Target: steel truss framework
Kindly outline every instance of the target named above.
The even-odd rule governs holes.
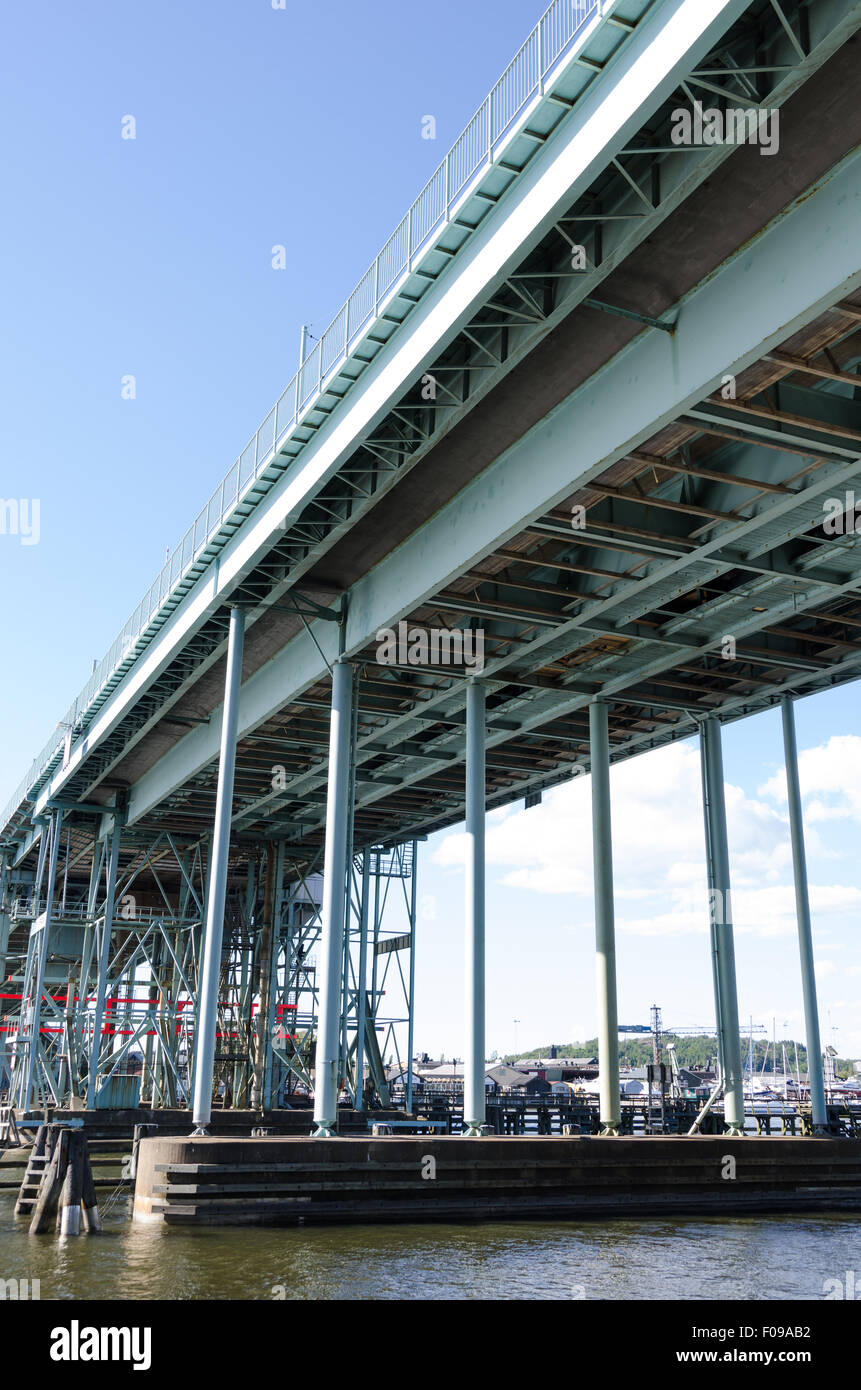
[[[198,997],[207,875],[207,843],[181,844],[167,831],[148,842],[115,826],[108,836],[93,839],[89,883],[77,875],[82,836],[63,833],[63,810],[52,813],[34,883],[13,883],[4,861],[5,982],[0,1013],[0,1089],[21,1109],[50,1105],[183,1107],[193,1088]],[[320,935],[320,855],[297,860],[281,842],[262,843],[232,865],[221,962],[213,1098],[221,1107],[273,1109],[311,1093],[317,1008],[316,951]],[[401,1066],[411,1044],[412,951],[415,916],[415,859],[413,843],[390,850],[368,850],[356,857],[349,876],[350,928],[345,944],[340,1077],[357,1109],[389,1102],[386,1060]],[[398,919],[395,883],[403,890],[405,910]]]
[[[490,806],[551,786],[589,765],[587,706],[597,693],[611,698],[611,740],[615,757],[692,734],[710,711],[737,718],[776,702],[784,689],[804,691],[858,675],[859,563],[852,513],[836,537],[826,531],[828,499],[848,497],[861,481],[857,444],[861,441],[856,365],[861,358],[860,309],[847,301],[737,379],[735,401],[709,398],[560,506],[541,517],[406,617],[409,628],[479,625],[484,633],[489,688],[487,781]],[[465,670],[379,664],[371,648],[352,659],[357,667],[356,827],[364,841],[396,832],[422,833],[462,817],[462,749]],[[320,837],[325,819],[329,691],[322,682],[240,743],[233,822],[240,835],[267,823],[290,827],[296,839]],[[213,770],[205,771],[160,809],[157,817],[182,823],[185,802],[213,787]],[[284,775],[272,788],[273,757]],[[571,525],[579,506],[585,525]]]

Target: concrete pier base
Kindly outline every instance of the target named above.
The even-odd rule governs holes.
[[[361,1137],[330,1139],[271,1136],[251,1139],[215,1137],[145,1139],[140,1146],[134,1209],[134,1220],[196,1225],[285,1225],[356,1222],[545,1219],[664,1215],[724,1215],[763,1212],[861,1210],[861,1140],[702,1136],[691,1138],[486,1137],[474,1145],[458,1136]]]

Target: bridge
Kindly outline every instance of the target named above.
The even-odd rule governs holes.
[[[388,1095],[384,1056],[413,1057],[417,841],[466,819],[467,1033],[463,1121],[471,1135],[484,1126],[484,812],[591,772],[603,1128],[620,1128],[609,765],[693,734],[700,736],[714,990],[726,1127],[744,1124],[721,746],[722,725],[779,705],[783,714],[813,1122],[824,1125],[825,1107],[792,701],[861,675],[861,555],[855,541],[856,491],[861,502],[860,5],[852,0],[554,0],[320,339],[303,345],[301,367],[200,511],[0,815],[0,1083],[15,1105],[116,1105],[129,1091],[156,1107],[192,1101],[195,1124],[205,1132],[214,1101],[266,1108],[313,1082],[317,1135],[333,1134],[342,1082],[356,1109]],[[144,1056],[137,1078],[127,1064],[136,1047]]]

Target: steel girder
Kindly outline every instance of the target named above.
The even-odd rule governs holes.
[[[600,128],[610,139],[629,109],[640,117],[670,93],[683,69],[695,67],[697,54],[706,52],[723,31],[732,17],[744,9],[744,5],[720,3],[716,0],[693,7],[682,0],[672,0],[668,3],[655,6],[628,39],[612,65],[612,82],[608,72],[602,74],[602,81],[589,91],[573,113],[564,112],[565,100],[561,105],[565,120],[552,141],[542,140],[534,159],[530,160],[523,180],[518,180],[506,200],[506,225],[510,227],[517,214],[530,220],[540,218],[540,207],[555,197],[561,213],[579,181],[588,182],[587,176],[594,173],[602,162],[603,144],[591,164],[583,165],[581,156],[593,152],[590,139],[577,141],[569,116],[575,124],[591,131]],[[165,675],[165,666],[154,648],[128,675],[117,695],[122,697],[118,704],[113,696],[73,753],[69,766],[52,784],[53,791],[76,771],[82,757],[92,753],[94,746],[108,735],[122,706],[138,699],[151,684]],[[217,580],[214,590],[199,580],[198,606],[191,605],[186,619],[177,625],[175,614],[166,620],[157,643],[160,651],[177,633],[178,625],[189,635],[203,619],[204,610],[214,607],[217,598],[227,594],[238,579],[240,569],[248,579],[247,545],[241,557],[232,542],[220,553]],[[273,524],[280,525],[291,506],[282,507],[285,492],[291,489],[304,508],[311,491],[307,463],[298,475],[278,485],[263,510],[258,506],[253,531],[255,536],[263,538],[261,552],[271,546]],[[488,268],[506,257],[508,243],[502,227],[492,236],[490,227],[500,219],[488,215],[478,234],[470,239],[469,257],[480,261],[483,254]],[[440,297],[441,291],[435,280],[415,312],[409,315],[409,334],[417,343],[421,340],[419,319],[432,316],[430,301]],[[467,287],[481,277],[472,262],[458,262],[457,284]],[[641,55],[648,50],[650,57],[650,85],[647,93],[641,89]],[[444,299],[452,302],[443,317],[457,308],[453,277],[449,273],[441,283],[446,287]],[[658,83],[654,60],[659,51],[669,74],[663,84]],[[802,64],[796,63],[799,78],[814,67],[820,59],[810,53]],[[584,171],[580,176],[564,162],[577,147],[575,164]],[[405,372],[400,333],[396,376]],[[355,390],[350,393],[347,415],[353,416],[358,399]],[[358,439],[363,434],[353,421],[348,430]],[[846,23],[845,13],[833,17],[835,27]],[[482,250],[483,242],[494,242],[493,254]],[[535,205],[528,215],[522,211],[531,197]],[[521,257],[526,243],[517,243],[516,256]],[[816,34],[824,53],[827,46],[822,34]],[[425,353],[419,364],[422,368],[431,361]],[[630,192],[631,176],[629,172],[623,182]],[[276,519],[272,504],[283,514]],[[636,127],[636,118],[631,114],[632,132]],[[393,355],[389,353],[380,353],[380,360]],[[365,388],[366,372],[362,378],[362,392]],[[138,721],[138,731],[148,723]],[[538,239],[541,232],[535,232],[530,239]],[[439,313],[434,311],[438,328]],[[249,529],[246,525],[242,531],[243,536]],[[709,158],[718,159],[713,151]],[[345,411],[338,411],[339,420]],[[325,431],[318,438],[322,442]]]
[[[486,372],[485,387],[507,370],[576,302],[584,297],[700,180],[731,152],[725,147],[682,152],[670,145],[644,146],[641,139],[609,164],[604,186],[591,190],[569,210],[573,222],[585,220],[601,227],[585,237],[593,265],[585,275],[569,276],[553,266],[553,253],[542,247],[540,269],[525,269],[503,282],[512,304],[497,306],[507,316],[504,327],[494,331],[500,345],[494,352],[482,317],[467,327],[474,335],[482,331],[481,348],[463,365],[442,360],[431,369],[439,373],[441,393],[451,406],[403,404],[388,417],[396,423],[421,407],[426,418],[425,429],[402,427],[399,439],[371,441],[382,480],[354,463],[340,472],[347,496],[324,502],[316,524],[309,520],[315,504],[309,504],[293,531],[272,551],[271,561],[261,565],[248,592],[273,598],[301,575],[301,567],[358,519],[363,505],[376,504],[398,472],[413,465],[459,412],[472,408],[485,391],[467,385],[476,372]],[[719,67],[693,71],[690,81],[730,101],[739,99],[738,87],[752,99],[777,107],[839,45],[858,22],[857,7],[835,0],[800,19],[802,40],[790,38],[767,6],[755,23],[737,26],[708,56]],[[160,677],[89,762],[86,795],[216,660],[222,648],[223,621],[217,614]],[[540,308],[527,282],[537,274],[548,276],[559,291]],[[559,247],[568,248],[571,235],[561,220],[553,226]],[[645,133],[647,139],[666,139],[654,123]],[[508,150],[505,163],[510,178],[517,171]],[[80,794],[83,774],[71,780],[70,787]],[[754,59],[768,51],[770,62],[749,66]],[[445,383],[454,381],[455,372],[462,386],[454,392]],[[566,99],[552,93],[549,98],[565,109]],[[469,346],[470,334],[465,330],[459,340]],[[523,316],[524,303],[537,309]],[[436,410],[449,418],[436,420]],[[243,516],[252,509],[243,503]]]
[[[647,331],[491,467],[352,590],[345,645],[358,658],[378,630],[411,613],[522,528],[639,446],[653,433],[697,405],[730,372],[738,374],[846,294],[860,281],[851,238],[858,216],[857,164],[850,160],[808,197],[801,200],[720,272],[695,291],[683,305],[673,342],[657,331]],[[318,622],[302,633],[244,683],[240,705],[239,736],[245,736],[326,676],[324,661],[336,656],[337,636],[330,625]],[[200,726],[131,790],[130,817],[138,820],[211,763],[217,751],[211,729]],[[728,534],[712,535],[699,547],[696,559],[714,572],[739,558],[732,545],[765,524],[762,516],[724,528]],[[652,548],[667,582],[683,584],[682,571],[691,560],[690,547],[672,547],[671,539]],[[778,494],[773,522],[794,507],[821,505],[821,486],[805,500]],[[463,704],[457,689],[430,696],[442,712]],[[831,480],[837,485],[836,467],[851,471],[852,461],[832,451]],[[833,575],[825,575],[822,588],[809,587],[809,595],[840,591]],[[615,595],[593,618],[622,608],[622,595]],[[573,479],[568,437],[578,439],[578,464]],[[803,279],[793,274],[793,265],[803,258],[809,271]]]

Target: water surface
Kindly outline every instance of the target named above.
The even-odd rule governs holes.
[[[40,1279],[42,1299],[208,1300],[213,1299],[507,1299],[732,1300],[822,1299],[824,1283],[855,1269],[861,1291],[861,1217],[833,1215],[655,1219],[554,1223],[541,1222],[464,1224],[183,1230],[130,1223],[128,1196],[105,1212],[105,1232],[98,1238],[29,1237],[26,1222],[13,1219],[14,1193],[0,1193],[0,1278]]]

